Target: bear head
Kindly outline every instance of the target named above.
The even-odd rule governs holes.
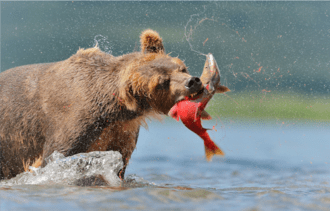
[[[202,95],[204,87],[201,81],[198,77],[194,77],[190,75],[183,61],[176,57],[172,57],[164,52],[165,51],[162,40],[158,33],[149,29],[143,32],[140,37],[141,47],[141,51],[126,67],[120,81],[119,94],[128,110],[136,111],[140,106],[142,101],[147,103],[155,111],[159,113],[167,114],[170,109],[179,101],[184,99],[187,97],[195,99]]]

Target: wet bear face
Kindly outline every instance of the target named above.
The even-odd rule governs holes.
[[[184,63],[179,58],[170,56],[165,53],[161,38],[158,33],[151,30],[147,30],[141,34],[141,49],[143,54],[128,66],[125,75],[128,78],[121,83],[125,88],[121,93],[121,97],[125,99],[126,107],[131,110],[135,110],[138,109],[138,99],[145,99],[152,108],[160,113],[167,114],[168,112],[175,103],[187,97],[195,98],[201,95],[203,91],[203,85],[199,78],[190,75]]]
[[[142,71],[146,74],[151,74],[148,86],[150,91],[150,99],[149,101],[153,108],[165,114],[167,114],[173,105],[186,97],[195,97],[203,92],[203,85],[199,78],[191,76],[183,62],[179,59],[168,56],[164,56],[154,59],[152,62],[148,63]]]

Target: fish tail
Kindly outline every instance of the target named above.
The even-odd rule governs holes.
[[[217,148],[214,150],[212,150],[206,146],[205,147],[205,153],[207,161],[211,161],[214,155],[224,156],[225,154],[220,148],[216,146]]]
[[[204,140],[205,152],[206,157],[207,161],[211,161],[213,156],[215,155],[224,156],[225,154],[211,139],[207,133],[206,131],[202,136],[203,140]]]

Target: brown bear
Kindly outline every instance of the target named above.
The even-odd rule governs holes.
[[[46,166],[44,159],[56,150],[68,156],[84,152],[113,150],[121,152],[125,168],[118,174],[123,178],[127,164],[136,146],[140,126],[144,124],[146,118],[163,114],[167,114],[173,105],[187,96],[196,98],[202,94],[204,86],[198,77],[193,77],[189,74],[185,65],[179,58],[169,56],[165,52],[162,40],[158,33],[149,29],[143,32],[140,37],[141,51],[116,57],[101,51],[97,47],[86,49],[79,49],[77,53],[66,60],[52,63],[26,65],[10,69],[0,74],[0,179],[8,179],[22,172],[27,171],[29,166]]]

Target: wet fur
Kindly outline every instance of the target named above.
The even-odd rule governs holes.
[[[144,124],[146,118],[166,114],[176,102],[189,94],[183,83],[190,77],[183,62],[177,58],[173,58],[166,54],[160,37],[156,31],[146,30],[141,35],[141,51],[132,53],[117,57],[104,53],[97,48],[81,49],[75,54],[66,60],[52,63],[27,65],[10,69],[0,74],[0,179],[8,179],[26,170],[32,165],[36,167],[46,165],[44,159],[56,150],[68,156],[83,152],[113,150],[118,151],[123,155],[124,168],[119,175],[124,177],[125,169],[136,146],[140,126]]]

